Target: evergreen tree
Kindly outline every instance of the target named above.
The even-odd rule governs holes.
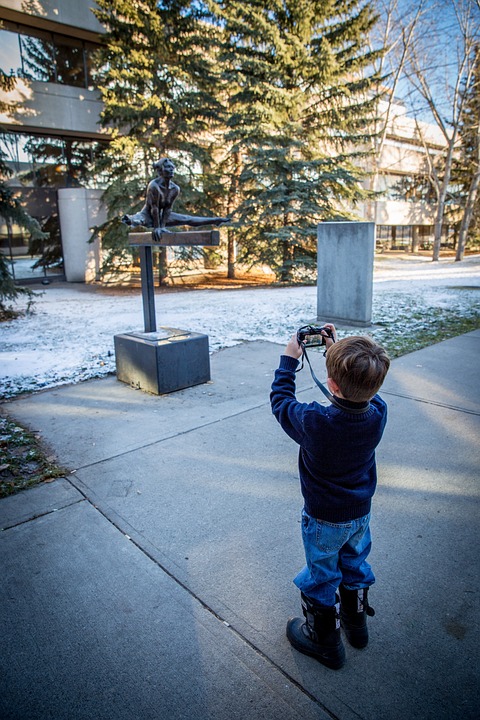
[[[282,281],[293,279],[302,268],[315,266],[316,225],[321,221],[352,217],[353,204],[365,195],[360,186],[362,156],[367,145],[375,103],[374,88],[378,81],[371,66],[378,54],[367,49],[367,37],[376,20],[371,5],[352,0],[251,0],[247,3],[237,0],[210,0],[209,6],[216,15],[224,38],[221,55],[223,90],[226,97],[228,157],[225,162],[231,177],[231,192],[236,196],[237,224],[241,229],[242,258],[254,262],[265,263],[274,268]]]
[[[140,3],[133,3],[128,0],[99,0],[96,15],[106,28],[105,47],[99,52],[98,63],[103,69],[99,72],[98,81],[105,107],[102,116],[103,124],[112,131],[112,141],[97,165],[97,169],[108,186],[104,196],[109,210],[109,222],[101,230],[103,248],[110,248],[110,260],[126,251],[126,229],[118,220],[123,214],[140,208],[143,203],[146,186],[153,174],[152,163],[161,156],[170,155],[177,166],[176,180],[183,190],[175,208],[178,212],[210,213],[216,209],[205,205],[208,200],[203,192],[203,169],[209,167],[215,128],[220,110],[214,91],[217,69],[211,54],[215,32],[203,4],[189,0],[144,0]]]
[[[20,225],[29,231],[32,239],[44,239],[48,236],[43,233],[38,222],[29,216],[21,206],[19,201],[14,195],[7,181],[11,172],[5,161],[5,155],[0,152],[0,216],[7,226],[7,230],[12,224]],[[27,296],[30,304],[33,299],[34,293],[29,289],[17,286],[9,269],[7,260],[2,252],[0,252],[0,318],[13,317],[16,313],[8,303],[15,302],[21,296]],[[4,91],[13,90],[15,78],[5,75],[0,69],[0,89]],[[0,102],[0,110],[8,109],[8,103]]]
[[[453,178],[460,190],[458,200],[463,212],[460,224],[456,257],[457,261],[462,261],[468,237],[478,242],[480,238],[480,204],[477,199],[480,192],[480,45],[475,50],[474,72],[469,83],[463,90],[466,97],[465,110],[459,132],[461,142],[459,156],[455,163],[453,174]]]

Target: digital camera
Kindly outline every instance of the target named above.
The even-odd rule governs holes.
[[[300,328],[297,332],[297,342],[304,347],[311,347],[322,346],[326,344],[326,337],[333,339],[333,334],[330,328],[310,325],[307,325]],[[325,335],[321,333],[325,333]]]

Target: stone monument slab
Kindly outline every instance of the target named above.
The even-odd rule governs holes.
[[[371,222],[325,222],[317,226],[317,317],[334,322],[362,326],[371,325],[373,285],[373,272],[375,241],[375,224]]]

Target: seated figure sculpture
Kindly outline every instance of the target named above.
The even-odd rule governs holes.
[[[185,215],[172,212],[173,205],[180,192],[180,188],[173,180],[175,166],[169,158],[163,158],[152,164],[158,176],[147,185],[146,200],[142,210],[132,215],[123,215],[122,222],[133,227],[153,228],[154,235],[160,236],[164,232],[171,232],[166,228],[184,225],[192,227],[199,227],[205,225],[218,225],[230,221],[230,217],[206,217]]]

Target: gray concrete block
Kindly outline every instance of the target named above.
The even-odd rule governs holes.
[[[118,335],[114,337],[117,379],[136,388],[158,395],[172,392],[210,381],[210,368],[208,336],[202,334],[170,328],[160,328],[157,332],[133,333]]]

